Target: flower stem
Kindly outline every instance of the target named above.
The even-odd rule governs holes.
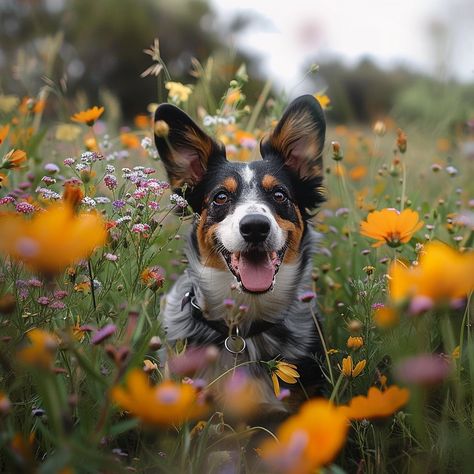
[[[319,335],[324,350],[330,378],[331,384],[334,388],[334,379],[332,369],[330,362],[329,356],[325,340],[319,323],[312,307],[310,305],[310,309],[312,317]]]
[[[98,310],[97,309],[95,295],[94,281],[93,276],[91,263],[89,258],[88,260],[88,268],[90,281],[91,287],[91,292],[92,300],[94,311]]]

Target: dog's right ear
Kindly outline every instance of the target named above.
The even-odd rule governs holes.
[[[157,149],[166,169],[170,183],[173,188],[179,188],[186,184],[192,189],[200,183],[210,164],[226,160],[224,146],[217,143],[212,139],[184,112],[176,106],[166,103],[159,105],[155,113],[155,141]]]

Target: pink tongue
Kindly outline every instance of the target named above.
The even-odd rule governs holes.
[[[245,254],[241,254],[238,268],[240,277],[243,285],[247,290],[255,292],[262,292],[267,290],[272,286],[274,275],[274,267],[268,253],[264,258],[256,262],[246,258]]]

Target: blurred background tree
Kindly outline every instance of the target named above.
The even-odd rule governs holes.
[[[34,74],[40,69],[51,79],[62,78],[62,85],[67,84],[68,94],[85,91],[91,104],[97,103],[101,91],[106,90],[115,95],[126,118],[145,110],[148,103],[158,100],[156,77],[140,78],[140,74],[150,66],[152,60],[142,52],[151,45],[155,38],[160,38],[160,52],[174,80],[186,83],[195,81],[190,74],[192,57],[204,62],[211,55],[220,59],[213,83],[217,96],[223,93],[233,75],[242,62],[247,63],[247,68],[254,69],[254,60],[248,55],[232,51],[226,43],[226,32],[219,31],[213,11],[205,0],[176,0],[172,1],[150,0],[3,0],[0,5],[0,90],[21,95],[32,95],[44,84],[42,74]],[[28,52],[39,52],[44,58],[57,45],[59,49],[59,61],[55,61],[47,71],[27,59]],[[251,73],[254,79],[246,92],[250,96],[258,94],[260,85],[255,70]],[[63,35],[56,42],[44,40],[59,32]],[[234,29],[242,28],[242,22],[234,22]]]

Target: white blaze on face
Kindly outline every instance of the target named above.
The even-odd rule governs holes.
[[[265,204],[254,201],[247,202],[247,201],[236,207],[233,213],[228,215],[224,220],[219,223],[216,233],[219,240],[229,252],[238,252],[246,249],[247,245],[240,232],[240,222],[244,216],[251,214],[259,214],[263,215],[269,219],[271,226],[269,235],[265,244],[266,248],[276,251],[280,251],[285,244],[287,237],[287,232],[280,228],[269,207]]]

